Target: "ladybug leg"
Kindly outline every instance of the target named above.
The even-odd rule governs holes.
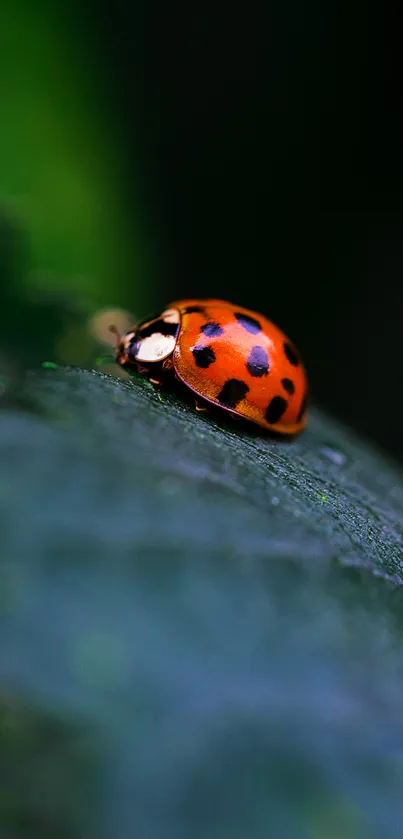
[[[196,398],[195,399],[195,407],[196,411],[201,412],[208,412],[208,409],[205,404],[201,402]]]

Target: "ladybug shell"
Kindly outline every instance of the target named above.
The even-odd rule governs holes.
[[[306,424],[307,380],[305,371],[296,349],[283,332],[263,316],[247,309],[219,300],[183,300],[172,303],[166,308],[179,310],[181,317],[181,326],[173,354],[173,362],[175,373],[180,380],[200,397],[237,415],[278,433],[292,435],[302,430]]]

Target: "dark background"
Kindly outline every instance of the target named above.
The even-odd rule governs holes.
[[[218,296],[265,313],[288,333],[302,352],[310,375],[313,401],[354,426],[402,459],[403,445],[400,433],[400,372],[403,360],[401,264],[401,106],[399,21],[388,6],[353,3],[257,4],[235,8],[211,5],[134,4],[120,0],[107,9],[100,4],[56,11],[55,4],[38,3],[34,20],[37,40],[52,41],[53,76],[48,64],[31,89],[32,103],[42,102],[46,86],[49,104],[58,102],[58,132],[64,143],[50,175],[44,154],[45,140],[55,148],[55,135],[41,131],[31,152],[31,169],[49,176],[48,194],[59,199],[43,216],[39,234],[34,205],[28,221],[15,216],[15,194],[35,194],[35,180],[19,176],[18,189],[3,187],[5,202],[2,243],[4,359],[35,365],[44,359],[93,366],[99,347],[86,337],[89,319],[102,308],[120,307],[139,318],[181,296]],[[71,182],[62,167],[75,149],[82,183],[96,172],[105,192],[93,191],[91,204],[71,198]],[[30,20],[21,1],[21,29],[31,41]],[[104,214],[102,227],[90,228],[100,208]],[[10,148],[18,144],[18,132],[10,125]],[[41,107],[32,107],[36,126],[41,118]],[[45,48],[35,54],[36,65],[44,60]],[[25,90],[23,78],[13,96]],[[15,282],[16,272],[25,277],[24,283]],[[63,107],[68,131],[62,128]],[[72,214],[65,222],[69,199]],[[80,244],[85,230],[86,251]]]

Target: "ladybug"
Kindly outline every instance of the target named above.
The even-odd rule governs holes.
[[[281,330],[264,317],[252,311],[221,300],[207,299],[203,300],[181,300],[170,304],[158,317],[144,321],[121,337],[115,327],[109,327],[117,336],[116,362],[124,368],[147,376],[152,383],[160,385],[170,376],[174,375],[194,393],[197,410],[208,410],[208,402],[229,412],[236,418],[244,418],[268,430],[287,435],[295,434],[303,429],[307,420],[307,380],[304,368],[296,348]]]

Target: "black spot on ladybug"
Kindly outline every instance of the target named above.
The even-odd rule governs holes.
[[[247,369],[251,376],[256,377],[261,377],[267,375],[269,372],[269,359],[266,350],[260,346],[254,346],[249,355],[246,365]]]
[[[294,366],[299,366],[299,358],[297,353],[290,343],[286,342],[284,344],[284,351],[287,358],[290,364]]]
[[[281,381],[282,385],[286,391],[289,395],[293,395],[295,391],[295,387],[293,382],[291,379],[287,378],[283,378]]]
[[[234,409],[240,401],[244,399],[249,389],[248,385],[241,380],[235,379],[228,379],[225,383],[221,391],[218,396],[218,400],[223,406]]]
[[[188,314],[197,313],[205,314],[206,309],[202,306],[196,305],[192,306],[190,306],[184,309],[184,313]]]
[[[239,312],[235,312],[235,317],[238,322],[245,330],[252,334],[258,334],[262,328],[259,322],[254,318]]]
[[[211,364],[215,362],[216,358],[215,354],[211,346],[196,346],[191,349],[197,366],[201,368],[208,368]]]
[[[297,422],[299,423],[302,419],[306,411],[308,398],[307,400],[307,395],[305,395],[302,402],[299,413],[298,412]]]
[[[287,407],[287,401],[283,397],[279,396],[274,396],[270,402],[266,411],[265,417],[267,422],[270,424],[274,424],[278,422],[281,417],[284,413]]]
[[[204,334],[208,337],[217,337],[223,334],[224,330],[220,325],[212,321],[210,321],[203,325],[201,329]]]

